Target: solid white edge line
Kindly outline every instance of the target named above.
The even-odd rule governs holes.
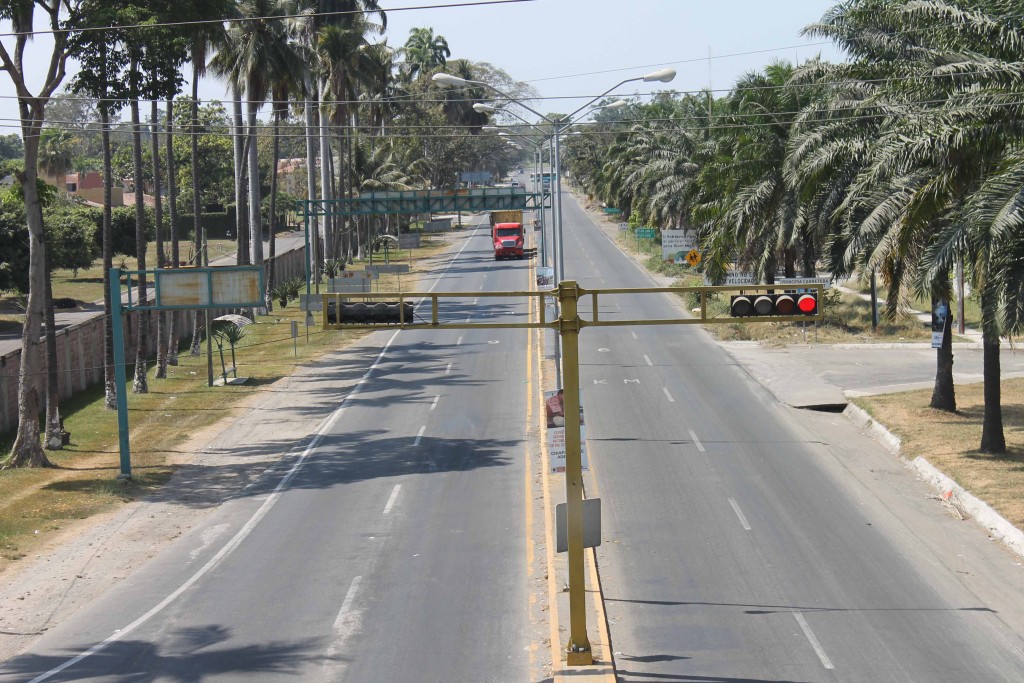
[[[732,507],[738,518],[743,528],[747,531],[751,531],[752,529],[745,516],[738,504],[733,498],[729,498],[728,501]]]
[[[387,502],[383,510],[383,514],[389,514],[396,500],[398,495],[401,488],[401,484],[396,484],[393,489]]]
[[[161,611],[227,557],[251,532],[256,525],[269,511],[278,500],[283,489],[289,483],[308,456],[319,444],[324,434],[343,413],[350,399],[355,397],[360,391],[362,382],[379,364],[401,330],[396,330],[384,345],[379,354],[350,394],[343,399],[339,408],[327,418],[313,439],[268,498],[239,531],[207,563],[162,601],[127,626],[85,651],[54,668],[32,679],[27,683],[40,683],[107,647],[135,630]],[[469,244],[469,238],[441,273],[442,277]],[[437,283],[441,281],[440,275],[427,292],[432,292]],[[476,236],[476,228],[468,237]],[[418,302],[417,307],[424,301],[425,297]]]
[[[693,430],[689,430],[689,434],[693,442],[700,452],[706,452],[704,447]]]
[[[793,612],[794,616],[822,664],[827,669],[832,670],[834,667],[803,615],[801,612]]]
[[[432,412],[437,406],[439,401],[440,395],[435,395],[435,396],[432,402],[430,409]]]
[[[413,446],[418,446],[420,443],[423,435],[426,429],[425,425],[420,428],[414,441]]]
[[[648,355],[644,354],[643,357],[645,360],[648,366],[653,366],[653,364]]]
[[[675,401],[671,394],[670,393],[667,387],[663,387],[663,391],[669,401],[674,403]]]

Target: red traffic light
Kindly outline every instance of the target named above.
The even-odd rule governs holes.
[[[730,312],[732,317],[759,317],[817,315],[817,300],[814,294],[805,293],[801,294],[789,293],[776,294],[738,295],[730,297]]]

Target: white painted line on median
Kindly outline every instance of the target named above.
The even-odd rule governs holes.
[[[473,302],[472,300],[472,305],[477,305],[479,301],[479,299],[478,298],[474,298]]]
[[[638,337],[635,331],[630,330],[630,334],[634,340],[638,339]]]
[[[440,395],[435,395],[435,396],[432,402],[430,409],[432,412],[437,406],[439,401]]]
[[[413,446],[417,446],[420,444],[421,440],[426,428],[425,425],[420,428],[414,441]]]
[[[458,346],[462,344],[463,338],[464,337],[460,336],[457,341],[456,345]]]
[[[794,616],[822,664],[827,669],[831,670],[835,668],[808,624],[802,613],[798,612],[793,612]]]
[[[451,371],[452,365],[452,363],[448,363],[444,374],[445,376],[449,376]]]
[[[401,484],[396,484],[393,489],[387,502],[383,510],[383,514],[389,514],[396,500],[398,495],[401,488]]]
[[[735,499],[729,497],[728,501],[739,519],[739,520],[745,531],[750,531],[752,530],[746,518]]]
[[[663,391],[669,401],[674,403],[675,401],[674,399],[667,388],[668,387],[663,387]]]
[[[689,434],[692,440],[700,452],[705,452],[705,449],[702,444],[693,430],[689,430]]]
[[[644,354],[643,357],[645,360],[648,366],[653,366],[653,364],[648,355]]]
[[[471,314],[466,316],[465,323],[469,323],[471,319]]]

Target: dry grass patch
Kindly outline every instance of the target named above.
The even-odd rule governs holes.
[[[1024,379],[1011,379],[1002,381],[1002,409],[1008,453],[996,456],[979,452],[984,405],[982,384],[957,385],[956,389],[959,411],[954,414],[927,408],[932,391],[926,390],[858,398],[854,401],[877,419],[902,440],[902,454],[911,459],[921,456],[964,488],[990,505],[1018,528],[1024,528]]]

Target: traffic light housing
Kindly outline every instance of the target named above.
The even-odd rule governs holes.
[[[326,318],[327,323],[333,325],[355,324],[360,325],[373,325],[406,324],[414,322],[414,307],[412,303],[405,302],[401,303],[380,301],[376,302],[340,302],[332,301],[327,303]]]
[[[761,293],[733,295],[730,299],[730,316],[735,317],[790,317],[815,316],[818,312],[818,305],[816,293],[811,292],[785,292],[781,293]]]

